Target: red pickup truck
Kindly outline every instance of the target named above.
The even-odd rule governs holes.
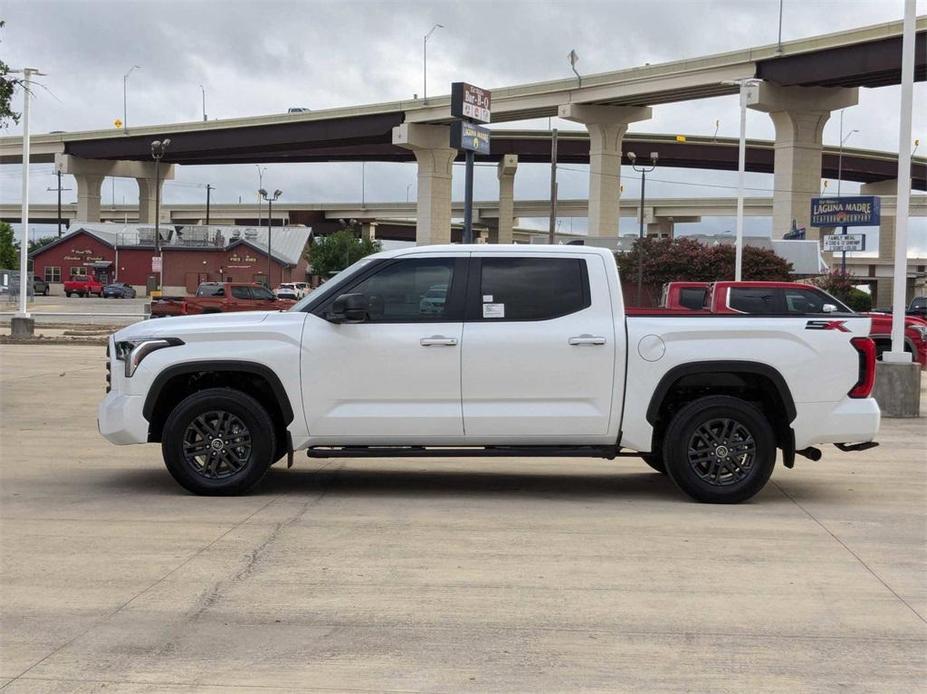
[[[295,302],[276,298],[272,292],[261,285],[248,283],[231,283],[207,282],[199,285],[195,295],[181,298],[162,297],[153,301],[151,307],[151,317],[159,317],[259,310],[282,310],[291,307]]]
[[[854,313],[849,307],[817,287],[801,283],[746,281],[723,281],[714,283],[700,282],[671,282],[664,286],[661,307],[671,310],[700,310],[714,314],[735,313],[774,315],[821,313]],[[905,325],[905,348],[923,368],[927,368],[927,322],[919,318],[907,317]],[[876,344],[878,358],[891,347],[891,316],[880,313],[864,313],[871,321],[870,336]]]
[[[70,279],[64,282],[64,291],[66,296],[70,297],[75,294],[82,297],[93,295],[102,296],[103,289],[104,285],[93,277],[89,276],[72,276]]]

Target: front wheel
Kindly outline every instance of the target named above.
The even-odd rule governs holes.
[[[175,407],[166,421],[162,435],[162,453],[166,467],[175,480],[187,490],[200,495],[233,495],[246,492],[260,481],[274,460],[276,444],[273,422],[264,407],[248,394],[228,388],[212,388],[192,394]]]
[[[775,464],[776,446],[773,430],[763,413],[752,404],[738,398],[727,396],[709,396],[691,402],[677,413],[668,427],[664,442],[665,460],[668,474],[680,489],[697,501],[712,503],[739,503],[752,497],[763,488],[771,475]]]

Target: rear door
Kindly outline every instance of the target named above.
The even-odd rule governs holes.
[[[497,440],[510,443],[585,443],[607,434],[613,401],[616,348],[615,314],[608,289],[608,278],[602,256],[579,254],[552,256],[547,253],[513,252],[474,252],[471,258],[466,319],[463,336],[462,387],[464,427],[467,439],[475,443]]]

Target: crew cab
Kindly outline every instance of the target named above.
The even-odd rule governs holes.
[[[92,295],[102,296],[104,285],[95,278],[88,275],[76,275],[64,282],[63,287],[66,296],[70,297],[75,294],[81,297]]]
[[[821,444],[833,443],[844,452],[872,447],[879,427],[880,410],[871,396],[876,348],[868,336],[870,319],[847,312],[782,316],[625,314],[616,262],[608,249],[566,246],[451,245],[397,249],[363,258],[287,311],[238,313],[137,323],[112,335],[108,344],[108,391],[97,412],[101,435],[117,445],[159,442],[168,472],[187,490],[206,495],[241,493],[258,484],[271,464],[304,448],[312,458],[352,457],[535,456],[641,457],[697,501],[731,503],[749,499],[767,484],[780,448],[784,465],[792,468],[796,454],[818,460]],[[423,302],[441,287],[446,300]]]
[[[811,313],[853,313],[851,309],[834,297],[819,288],[807,284],[791,282],[735,281],[720,281],[715,283],[699,282],[668,282],[663,291],[663,307],[670,309],[702,309],[718,314],[736,314],[791,315]],[[907,317],[905,321],[905,348],[923,368],[927,368],[927,322],[919,318]],[[871,319],[870,337],[875,341],[877,359],[881,359],[882,353],[891,349],[891,315],[873,312],[862,314]]]
[[[195,295],[191,297],[164,297],[151,303],[151,317],[159,317],[261,310],[281,310],[293,306],[295,301],[277,298],[270,290],[261,285],[250,283],[216,282],[206,282],[200,284]]]

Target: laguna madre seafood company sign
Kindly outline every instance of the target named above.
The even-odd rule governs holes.
[[[811,205],[811,226],[818,227],[870,226],[878,226],[880,222],[880,198],[875,196],[855,196],[853,197],[838,197],[812,198]]]

